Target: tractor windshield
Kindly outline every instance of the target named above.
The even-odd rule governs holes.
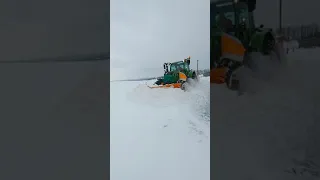
[[[221,18],[226,18],[230,20],[233,25],[234,25],[235,21],[234,20],[234,9],[233,4],[232,2],[229,2],[225,3],[211,3],[210,6],[210,22],[211,26],[219,26],[221,25],[219,22]]]
[[[232,25],[235,25],[235,13],[233,12],[224,12],[224,16],[229,20],[231,21]]]
[[[171,64],[170,69],[170,71],[174,71],[179,70],[180,71],[185,70],[189,70],[189,66],[185,63],[184,62],[181,62],[177,63]]]
[[[176,64],[171,64],[170,69],[170,73],[172,71],[176,71],[177,69]]]
[[[238,3],[236,7],[237,8],[238,20],[240,23],[244,23],[245,24],[247,28],[251,25],[249,23],[250,21],[249,16],[248,9],[247,5],[242,3]]]
[[[214,14],[214,22],[210,22],[212,23],[216,23],[211,25],[215,25],[220,28],[225,32],[233,34],[234,33],[234,29],[236,22],[235,13],[233,3],[224,3],[222,4],[216,4],[215,7],[215,11],[217,12],[212,12],[212,10],[211,9],[212,17]]]
[[[235,33],[236,26],[240,23],[245,23],[246,26],[249,26],[249,20],[248,9],[245,3],[237,3],[236,5],[232,3],[223,3],[221,4],[215,4],[217,5],[210,7],[215,9],[210,11],[211,15],[211,25],[216,25],[221,28],[226,30],[228,33],[233,34]]]
[[[188,70],[189,68],[187,64],[188,63],[182,62],[180,62],[177,64],[179,68],[179,70]]]
[[[238,11],[239,15],[239,19],[241,22],[244,18],[246,21],[248,19],[248,15],[246,9],[240,9]]]

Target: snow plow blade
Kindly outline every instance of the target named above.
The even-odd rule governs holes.
[[[215,69],[211,69],[210,72],[210,83],[218,84],[222,84],[225,83],[225,77],[227,69],[225,68],[213,68]]]
[[[152,89],[157,88],[181,88],[181,83],[174,83],[172,84],[159,85],[149,86],[147,84],[148,87]]]

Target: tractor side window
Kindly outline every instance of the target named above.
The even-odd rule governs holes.
[[[231,21],[232,25],[235,25],[235,21],[234,12],[224,12],[226,13],[222,13],[222,14],[226,19]],[[221,15],[219,13],[217,16],[216,14],[215,21],[218,22],[219,22],[220,18]]]
[[[227,11],[229,12],[220,13],[216,18],[220,20],[217,22],[221,22],[219,24],[220,28],[222,28],[225,33],[226,31],[226,33],[234,35],[235,33],[235,28],[234,30],[235,24],[235,14],[232,10],[232,12]]]
[[[216,15],[216,20],[219,27],[222,28],[223,31],[229,33],[229,34],[233,34],[235,33],[235,29],[234,28],[236,23],[235,14],[234,8],[232,4],[221,4],[223,5],[218,5],[218,11]]]
[[[225,12],[224,14],[226,18],[232,22],[232,25],[235,25],[235,18],[234,14],[235,16],[234,12]]]
[[[217,8],[216,11],[217,11],[216,15],[217,19],[225,19],[225,18],[229,20],[230,22],[231,20],[232,25],[235,25],[235,15],[234,8],[232,4],[233,3],[225,3],[221,4],[217,4]],[[219,15],[223,16],[225,17],[219,17]]]
[[[180,69],[185,69],[184,63],[182,63],[178,66],[180,66]]]
[[[185,69],[188,70],[189,70],[189,65],[185,63]]]
[[[239,22],[244,22],[248,28],[249,24],[248,25],[249,22],[249,18],[248,20],[249,17],[246,9],[239,9]]]
[[[175,65],[171,65],[170,67],[170,71],[176,71],[177,69]]]

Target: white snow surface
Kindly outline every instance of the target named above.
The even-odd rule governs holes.
[[[285,171],[295,168],[298,174],[303,169],[294,164],[294,160],[302,161],[311,160],[318,165],[320,164],[320,105],[320,86],[318,82],[318,68],[320,64],[320,48],[312,49],[299,49],[287,55],[287,68],[278,68],[276,73],[271,73],[272,65],[263,73],[271,75],[261,81],[253,80],[249,81],[254,88],[240,97],[234,92],[229,91],[222,85],[212,85],[209,89],[209,78],[202,78],[198,87],[189,92],[183,92],[179,89],[149,89],[145,86],[145,82],[111,82],[111,155],[111,180],[205,180],[209,179],[228,180],[232,179],[243,180],[311,180],[320,178],[305,172],[301,175],[294,175]],[[212,138],[210,147],[210,132]],[[210,96],[212,102],[208,102]],[[211,131],[209,127],[211,123]]]
[[[239,180],[278,180],[311,179],[319,179],[305,173],[301,176],[295,176],[285,171],[296,166],[292,163],[294,159],[301,161],[309,159],[320,165],[320,110],[319,106],[320,94],[320,87],[317,74],[320,63],[320,48],[314,49],[299,49],[294,52],[289,54],[287,58],[287,68],[282,69],[282,73],[277,73],[275,77],[259,82],[259,87],[255,92],[247,93],[240,97],[236,93],[228,91],[223,86],[211,85],[211,138],[211,147],[212,167],[211,178],[215,179],[224,180],[236,179]]]
[[[185,92],[180,89],[151,89],[146,86],[156,80],[151,81],[111,82],[110,87],[110,114],[110,176],[111,180],[210,180],[210,92],[209,77],[201,78],[198,86],[189,91]]]
[[[285,48],[292,49],[298,49],[299,47],[299,42],[296,40],[290,40],[288,41],[284,44]]]

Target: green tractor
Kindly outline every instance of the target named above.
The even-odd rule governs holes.
[[[263,56],[268,56],[272,54],[278,54],[275,34],[271,28],[264,28],[263,25],[256,27],[253,13],[256,7],[256,0],[211,0],[210,7],[211,44],[211,58],[210,62],[211,66],[210,68],[211,72],[211,83],[219,83],[217,84],[225,83],[229,89],[235,90],[239,88],[239,82],[237,79],[235,74],[236,70],[245,65],[250,68],[252,60],[251,55],[253,52],[261,54]]]
[[[160,78],[159,77],[155,83],[158,87],[171,87],[185,89],[185,82],[189,82],[189,79],[192,79],[196,81],[198,80],[197,72],[191,69],[190,68],[190,56],[187,58],[183,60],[185,61],[179,61],[171,63],[164,63],[163,67],[164,69],[164,76]],[[157,87],[152,87],[155,88]]]

